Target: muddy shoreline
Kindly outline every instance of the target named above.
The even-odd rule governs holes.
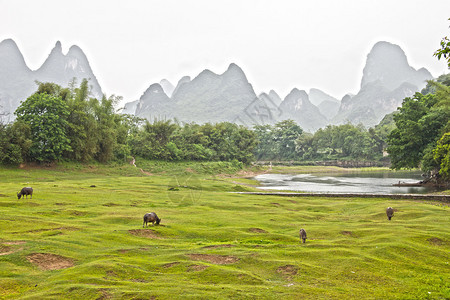
[[[385,194],[345,193],[300,193],[278,192],[232,192],[238,194],[252,195],[271,196],[297,197],[319,197],[342,198],[385,198],[396,199],[419,200],[429,200],[442,202],[446,203],[450,203],[450,195],[411,194]]]
[[[396,184],[393,184],[393,186],[400,187],[422,187],[441,188],[450,188],[450,184],[441,184],[430,182],[425,182],[419,181],[421,182],[414,183],[410,183],[400,182]]]

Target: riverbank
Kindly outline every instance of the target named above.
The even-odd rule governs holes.
[[[257,165],[252,167],[262,173],[287,174],[304,174],[329,173],[340,174],[351,173],[374,172],[382,172],[389,171],[396,172],[386,167],[372,167],[350,168],[346,168],[335,166],[328,166],[296,165]]]
[[[389,160],[375,161],[365,161],[343,160],[325,160],[323,161],[258,161],[254,162],[255,165],[264,166],[331,166],[345,168],[371,168],[378,167],[389,168],[391,164]]]
[[[273,196],[290,197],[314,197],[337,198],[375,198],[390,199],[401,200],[399,199],[408,200],[423,200],[436,201],[448,204],[450,204],[450,195],[428,194],[374,194],[364,193],[366,194],[358,193],[305,193],[301,192],[297,193],[279,192],[235,192],[235,193],[247,195]]]

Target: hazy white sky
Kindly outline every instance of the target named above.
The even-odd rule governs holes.
[[[432,56],[443,36],[450,36],[450,0],[306,0],[186,0],[182,1],[168,0],[79,0],[75,1],[57,0],[0,0],[0,41],[11,37],[16,42],[30,68],[34,70],[40,67],[58,40],[62,43],[64,54],[73,45],[78,45],[84,51],[103,90],[108,96],[112,94],[123,96],[125,102],[138,99],[150,85],[165,78],[175,84],[184,75],[194,77],[206,68],[216,73],[223,73],[232,61],[243,69],[257,94],[274,88],[283,98],[294,87],[302,89],[318,88],[341,100],[346,93],[357,93],[359,87],[366,56],[376,42],[383,40],[399,45],[405,52],[411,65],[415,68],[425,67],[435,76],[448,72],[446,64]]]

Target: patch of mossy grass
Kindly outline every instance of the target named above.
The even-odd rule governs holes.
[[[314,299],[450,299],[450,218],[448,206],[428,201],[358,198],[286,197],[237,194],[230,192],[253,189],[246,178],[245,185],[239,185],[240,180],[230,175],[239,171],[237,165],[222,163],[176,163],[137,161],[138,168],[128,165],[83,165],[66,163],[52,167],[0,168],[0,299],[153,299],[201,298]],[[162,220],[160,225],[142,228],[144,213],[155,211]],[[34,187],[33,199],[17,199],[16,193],[22,186]],[[389,222],[384,211],[389,205],[396,209],[393,219]],[[306,229],[308,237],[305,244],[301,243],[298,234],[301,227]]]

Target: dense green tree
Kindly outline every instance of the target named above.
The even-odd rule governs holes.
[[[274,130],[272,125],[265,124],[267,125],[255,125],[253,129],[256,135],[257,139],[259,143],[257,145],[255,149],[255,155],[257,160],[273,160],[279,158],[278,150],[278,146],[274,136]]]
[[[70,94],[70,90],[68,89],[63,88],[57,84],[56,83],[48,82],[43,82],[35,81],[35,82],[38,86],[36,93],[41,94],[45,93],[49,95],[56,96],[60,96],[62,100],[66,100],[66,99]]]
[[[319,129],[314,135],[311,148],[316,152],[309,155],[313,158],[328,159],[368,159],[372,160],[381,158],[383,149],[383,140],[374,129],[367,130],[361,125],[357,126],[350,124],[345,124],[341,125],[329,125],[323,129]]]
[[[254,156],[253,153],[254,149],[257,144],[256,136],[254,132],[243,126],[230,123],[226,123],[233,127],[231,132],[230,138],[233,142],[232,141],[233,149],[231,155],[228,160],[237,160],[247,164],[254,160]]]
[[[30,96],[27,100],[23,102],[15,112],[18,122],[22,122],[26,124],[30,127],[32,144],[29,150],[31,159],[40,162],[50,162],[61,159],[65,151],[71,151],[70,142],[67,134],[68,120],[67,122],[68,110],[66,102],[59,96],[55,96],[44,91],[38,92]]]
[[[118,134],[121,132],[127,132],[127,128],[123,128],[123,126],[127,127],[128,123],[124,121],[124,117],[115,113],[114,108],[117,103],[121,100],[121,97],[113,95],[107,98],[105,94],[99,102],[97,99],[91,99],[89,104],[93,110],[94,117],[97,124],[96,135],[98,150],[95,154],[96,159],[101,162],[106,162],[114,159],[116,151],[123,146],[127,144],[127,139],[123,139],[123,135]]]
[[[253,160],[253,150],[256,144],[256,137],[254,133],[245,127],[228,122],[213,124],[208,123],[203,125],[193,124],[186,124],[182,126],[169,120],[167,121],[160,121],[156,120],[152,123],[147,121],[144,125],[129,141],[132,153],[138,156],[149,159],[178,160],[205,160],[228,161],[236,160],[241,162],[248,163]]]
[[[142,128],[136,136],[134,140],[131,141],[131,145],[133,154],[149,159],[161,159],[168,160],[177,159],[176,155],[178,152],[173,144],[169,146],[170,150],[167,149],[167,145],[171,140],[171,136],[179,126],[170,120],[161,121],[163,120],[155,120],[152,124],[147,120]]]
[[[258,125],[254,126],[254,131],[259,142],[255,150],[256,157],[260,160],[295,160],[299,159],[298,154],[296,151],[298,138],[302,135],[303,131],[301,127],[292,120],[284,120],[272,125]]]
[[[12,126],[0,123],[0,163],[7,165],[15,165],[19,164],[23,162],[22,155],[22,150],[20,146],[12,141],[11,137],[12,130]]]
[[[425,95],[432,93],[430,94],[436,94],[436,88],[438,85],[449,86],[450,86],[450,74],[445,74],[441,75],[437,78],[436,79],[427,81],[427,84],[426,87],[420,92]]]
[[[201,125],[193,123],[189,123],[184,125],[183,127],[179,126],[172,136],[173,141],[177,149],[183,153],[178,153],[177,157],[180,159],[191,160],[212,160],[214,157],[214,151],[207,146],[211,144],[208,134],[207,136],[203,130],[202,132],[202,127],[208,125]]]
[[[405,168],[416,168],[423,165],[423,160],[425,154],[429,153],[443,133],[444,128],[449,119],[449,107],[440,105],[439,97],[433,94],[424,95],[417,92],[412,98],[405,98],[402,105],[394,116],[396,127],[388,137],[388,151],[391,158],[392,168],[396,169]],[[424,164],[431,167],[434,164]]]
[[[137,134],[140,125],[143,121],[142,119],[132,115],[120,115],[119,121],[119,125],[117,128],[117,135],[116,139],[118,144],[114,150],[115,159],[123,161],[127,161],[131,156],[131,147],[129,144],[130,138]]]
[[[16,165],[21,163],[29,159],[29,151],[32,144],[31,135],[31,130],[30,126],[20,121],[15,121],[14,123],[8,124],[3,126],[2,135],[6,138],[2,140],[6,143],[3,143],[4,147],[0,151],[0,156],[2,156],[0,163],[7,164],[12,164]]]
[[[296,145],[295,151],[300,159],[309,160],[314,159],[316,156],[316,150],[318,150],[313,147],[314,135],[312,134],[307,132],[303,132],[297,139],[295,143]]]
[[[437,147],[433,150],[434,158],[434,159],[439,166],[439,173],[443,178],[445,180],[450,181],[450,132],[446,132],[437,143]]]
[[[318,154],[325,155],[328,157],[337,153],[339,149],[337,149],[334,145],[333,137],[335,129],[335,126],[330,125],[325,128],[322,128],[317,131],[314,135],[314,137],[312,141],[312,146],[314,150],[315,155],[313,156],[318,157],[317,153]]]
[[[254,132],[240,125],[239,129],[234,137],[237,145],[238,151],[233,160],[237,160],[246,164],[248,164],[254,161],[254,155],[253,153],[254,149],[258,143],[256,136]]]
[[[431,94],[426,96],[416,93],[413,98],[405,98],[401,107],[398,109],[399,113],[394,116],[395,123],[397,128],[392,131],[388,137],[388,147],[387,149],[390,155],[392,166],[393,169],[410,168],[417,168],[423,156],[423,153],[429,141],[424,141],[421,132],[421,126],[418,121],[427,114],[429,110],[435,103],[435,96]]]
[[[373,129],[374,129],[375,133],[381,141],[383,145],[383,149],[387,147],[386,140],[387,142],[387,137],[396,127],[394,119],[394,115],[398,112],[396,111],[393,112],[384,116],[380,123],[376,125]]]
[[[123,160],[128,159],[131,153],[128,143],[130,136],[137,135],[139,119],[131,116],[116,114],[114,107],[121,98],[113,95],[108,98],[104,96],[100,101],[94,98],[89,98],[90,92],[87,80],[85,78],[77,88],[75,79],[70,82],[69,88],[64,88],[54,83],[44,82],[38,82],[37,91],[22,103],[15,113],[17,118],[13,123],[6,125],[1,124],[0,131],[0,163],[18,163],[25,161],[50,162],[62,159],[66,159],[78,161],[89,161],[93,159],[103,162],[119,159]]]
[[[368,158],[370,157],[374,158],[377,156],[381,157],[383,154],[384,150],[386,146],[385,139],[382,132],[381,134],[376,128],[369,128],[367,132],[368,134],[368,150],[366,150],[366,154]]]
[[[65,153],[65,157],[72,160],[81,161],[85,162],[93,159],[99,150],[98,141],[98,134],[97,130],[98,125],[93,114],[94,108],[92,105],[96,101],[90,101],[89,96],[90,93],[88,85],[88,81],[84,79],[79,87],[75,87],[75,80],[73,80],[70,86],[70,96],[68,96],[66,101],[69,113],[67,118],[68,122],[68,134],[71,140],[70,144],[72,151]]]
[[[437,143],[431,143],[426,147],[422,161],[422,170],[429,172],[439,172],[444,180],[450,180],[446,173],[446,168],[447,168],[445,155],[441,152],[445,149],[446,138],[446,134],[450,132],[450,87],[447,85],[435,82],[430,82],[435,88],[436,97],[437,101],[425,119],[435,127],[433,128],[441,128],[435,132],[437,132],[436,140],[441,136]],[[432,134],[434,133],[429,131],[425,134]],[[438,157],[435,153],[439,153]],[[442,167],[444,170],[440,171]]]
[[[298,154],[296,152],[296,140],[300,137],[303,132],[302,128],[298,125],[292,120],[285,120],[275,124],[274,129],[274,139],[278,146],[278,151],[279,157],[288,160],[292,160],[297,159]]]
[[[317,131],[313,134],[303,132],[300,127],[290,120],[271,125],[263,125],[255,126],[254,130],[258,138],[259,143],[255,150],[255,156],[260,160],[309,160],[352,159],[377,160],[382,158],[385,143],[382,137],[377,130],[373,129],[366,130],[362,125],[356,126],[350,124],[338,125],[330,125]]]
[[[227,122],[221,122],[223,123],[210,124],[208,123],[201,126],[200,130],[202,134],[208,136],[207,143],[204,147],[211,149],[214,160],[225,161],[237,160],[248,164],[253,158],[253,151],[256,144],[256,134],[243,126]]]

